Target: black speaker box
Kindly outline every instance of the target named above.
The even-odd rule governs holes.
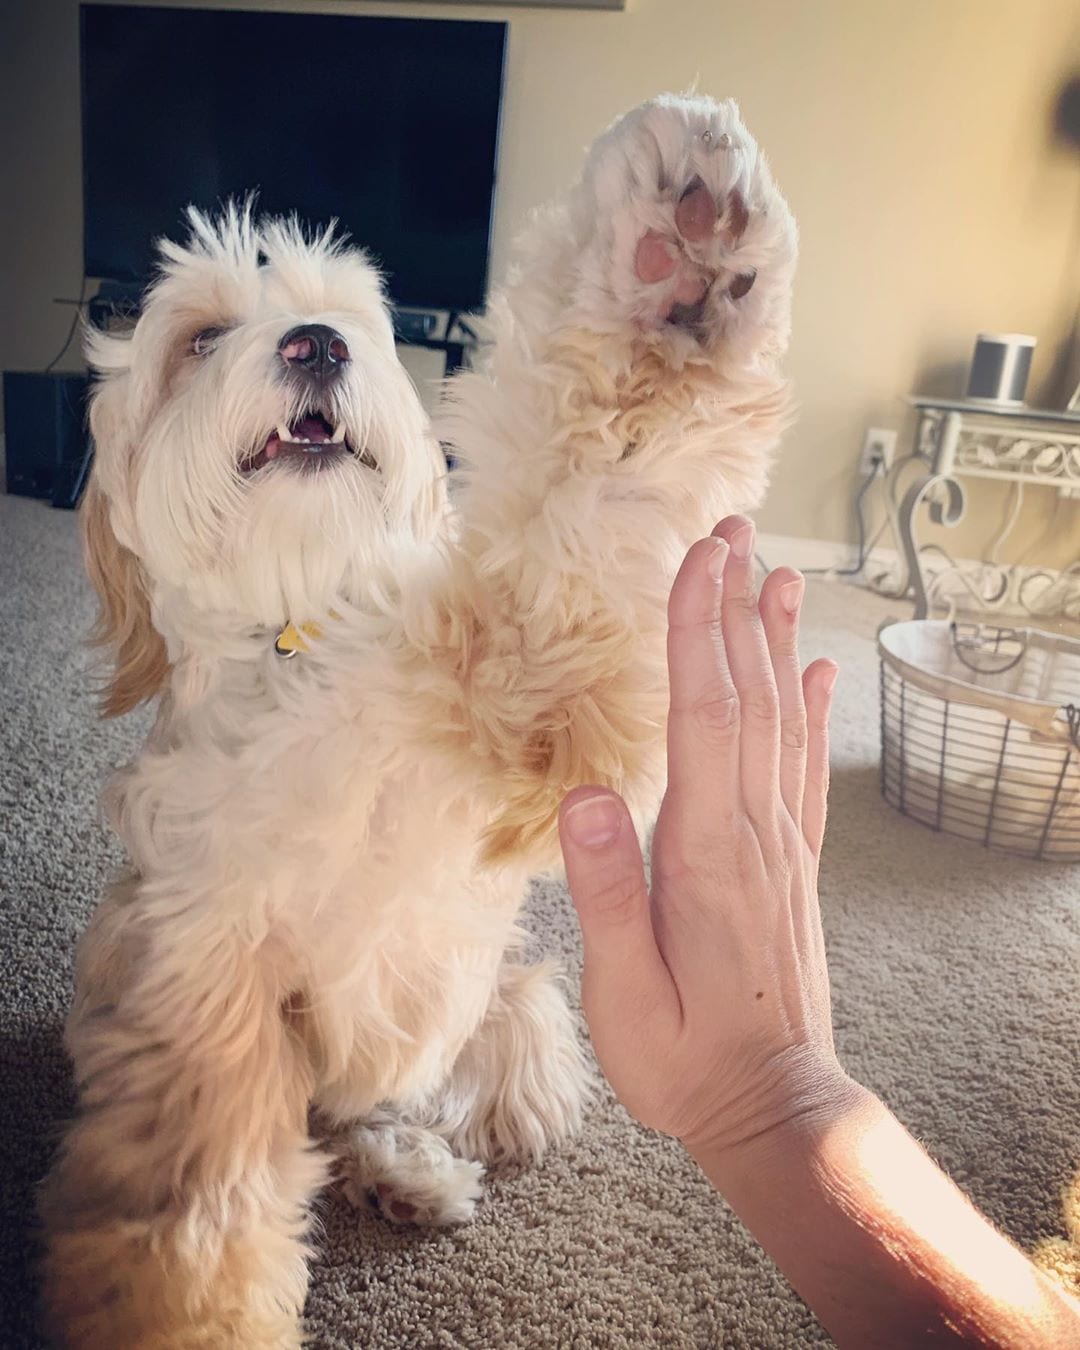
[[[3,386],[7,493],[49,499],[55,506],[76,506],[89,462],[89,434],[86,424],[87,377],[82,375],[3,372]]]

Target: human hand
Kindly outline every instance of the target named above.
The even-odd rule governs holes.
[[[724,1151],[831,1101],[851,1087],[834,1053],[828,980],[817,895],[818,859],[824,833],[828,779],[827,719],[838,667],[824,659],[800,671],[796,639],[804,579],[789,568],[772,572],[755,599],[752,524],[731,516],[689,551],[672,590],[669,606],[669,778],[653,841],[651,898],[634,827],[622,798],[604,789],[583,787],[568,794],[559,817],[564,860],[584,939],[583,1003],[600,1064],[624,1106],[642,1122],[681,1139],[692,1150]]]

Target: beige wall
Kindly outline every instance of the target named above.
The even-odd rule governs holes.
[[[528,208],[559,188],[576,170],[584,144],[618,112],[659,89],[685,87],[697,78],[703,91],[737,96],[801,223],[802,255],[790,365],[803,413],[787,439],[760,525],[771,532],[833,540],[848,538],[855,463],[867,424],[905,426],[903,396],[915,388],[956,389],[978,329],[1033,331],[1040,339],[1031,392],[1038,396],[1076,306],[1080,281],[1080,161],[1052,145],[1048,125],[1054,94],[1080,59],[1080,11],[1074,0],[631,0],[624,14],[422,4],[232,0],[230,7],[508,18],[511,38],[494,253],[495,275],[504,268],[514,227]],[[6,0],[0,18],[0,125],[6,186],[0,220],[1,366],[30,368],[46,363],[63,338],[67,316],[49,301],[77,290],[80,267],[80,193],[76,0]],[[1054,499],[1030,492],[1020,542],[1048,562],[1065,562],[1077,548],[1080,505],[1063,503],[1055,539],[1044,540]],[[1000,521],[993,490],[973,494],[973,524],[949,543],[971,553]]]

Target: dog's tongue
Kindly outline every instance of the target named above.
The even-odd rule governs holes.
[[[326,442],[331,439],[322,420],[315,416],[306,416],[298,422],[291,425],[289,429],[297,439],[315,442]]]
[[[316,444],[330,443],[331,436],[324,421],[316,415],[308,415],[285,427],[279,425],[279,430],[288,430],[288,441],[295,442],[305,441]],[[281,452],[282,438],[276,430],[268,439],[262,453],[266,461],[275,459]]]

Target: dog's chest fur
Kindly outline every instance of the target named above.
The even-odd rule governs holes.
[[[479,869],[477,843],[483,820],[477,796],[439,756],[410,757],[367,714],[360,673],[353,669],[334,689],[321,682],[316,661],[305,671],[303,654],[288,663],[269,655],[246,671],[220,672],[200,702],[184,707],[167,698],[154,731],[135,762],[116,777],[110,810],[137,871],[154,882],[140,903],[165,915],[182,905],[196,926],[216,927],[230,918],[254,940],[273,943],[281,986],[295,992],[325,1100],[345,1115],[390,1096],[407,1097],[438,1077],[479,1019],[490,988],[491,973],[513,938],[525,867]],[[356,1046],[362,1038],[372,1051],[363,1091],[372,1094],[370,1104],[355,1100]],[[318,990],[347,995],[321,1003]],[[352,715],[340,715],[346,699]]]

